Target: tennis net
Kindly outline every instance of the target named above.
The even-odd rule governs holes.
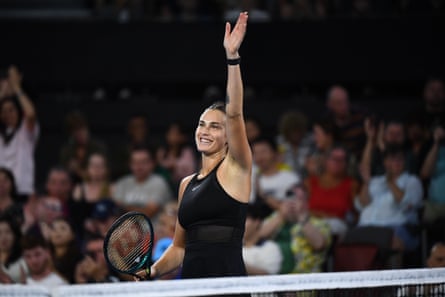
[[[284,275],[216,278],[181,280],[164,280],[140,282],[127,282],[102,284],[71,285],[56,287],[52,290],[46,291],[41,288],[23,285],[0,285],[0,296],[21,297],[88,297],[106,296],[115,297],[160,297],[237,296],[237,294],[248,294],[242,296],[263,297],[322,297],[326,296],[341,297],[384,296],[405,297],[412,296],[445,297],[445,268],[436,268],[432,269],[419,269],[341,272]]]

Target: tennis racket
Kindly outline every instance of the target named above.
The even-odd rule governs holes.
[[[103,246],[105,258],[110,267],[117,272],[131,275],[141,280],[150,279],[150,271],[154,234],[152,224],[149,218],[144,214],[137,212],[127,212],[117,219],[111,226],[106,235]],[[143,278],[135,273],[141,270],[145,270],[147,278]]]

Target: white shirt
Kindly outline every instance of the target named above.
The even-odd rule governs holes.
[[[20,194],[30,194],[34,193],[34,172],[35,168],[34,153],[39,134],[39,128],[38,123],[35,123],[33,131],[29,131],[24,120],[23,120],[10,142],[6,144],[2,136],[0,139],[0,166],[3,166],[11,170],[15,178],[19,195]]]
[[[138,183],[132,175],[129,175],[120,179],[116,182],[113,196],[117,202],[125,206],[134,206],[143,207],[150,203],[155,203],[161,205],[163,205],[172,199],[172,194],[168,184],[161,176],[153,173],[142,183]]]
[[[28,273],[28,269],[26,264],[23,258],[19,258],[18,260],[12,263],[10,263],[8,267],[4,266],[4,264],[0,264],[0,270],[1,270],[5,273],[11,278],[13,282],[18,283],[22,282],[22,273],[24,274],[23,276],[26,277]]]
[[[271,240],[267,240],[260,245],[258,245],[247,247],[243,247],[242,251],[244,262],[247,265],[265,271],[270,274],[275,274],[279,273],[281,267],[282,257],[281,251],[277,243]]]
[[[369,205],[363,207],[356,196],[355,203],[356,208],[361,211],[358,226],[368,225],[389,226],[402,225],[408,223],[417,223],[417,210],[421,203],[423,195],[423,189],[420,180],[415,176],[407,173],[403,173],[396,180],[397,185],[404,193],[402,200],[398,203],[395,201],[394,196],[387,184],[386,175],[379,176],[372,178],[369,184],[369,193],[371,201]]]
[[[31,277],[27,277],[26,282],[26,284],[43,286],[49,289],[56,286],[68,284],[67,281],[57,274],[53,272],[44,278],[39,280],[35,280]]]
[[[299,183],[301,179],[295,172],[287,170],[279,170],[276,174],[268,176],[262,175],[261,172],[258,182],[260,188],[265,195],[269,195],[280,201],[286,199],[286,192],[293,186]],[[255,166],[252,171],[252,186],[251,197],[250,202],[254,202],[256,198],[255,185],[255,175],[258,171],[258,168]]]

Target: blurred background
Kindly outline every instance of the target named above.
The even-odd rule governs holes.
[[[291,107],[299,107],[311,114],[323,107],[327,89],[334,84],[342,84],[348,89],[352,102],[365,102],[365,107],[386,113],[399,112],[401,103],[404,108],[421,100],[424,84],[428,78],[444,76],[444,25],[445,1],[439,0],[240,0],[96,0],[0,0],[1,56],[0,67],[15,64],[24,76],[23,85],[36,105],[43,131],[37,149],[37,180],[41,181],[48,166],[56,161],[54,149],[64,140],[63,118],[70,109],[79,108],[87,114],[94,131],[112,143],[124,133],[125,120],[134,109],[143,109],[149,116],[153,133],[160,133],[170,119],[179,118],[192,128],[202,102],[222,96],[225,80],[224,54],[222,44],[224,21],[232,21],[242,9],[250,12],[248,35],[241,50],[244,80],[248,102],[246,113],[260,114],[267,129],[274,131],[278,114]],[[196,113],[191,115],[187,108]]]

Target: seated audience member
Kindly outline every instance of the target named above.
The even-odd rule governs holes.
[[[13,218],[7,215],[0,215],[0,283],[8,284],[13,283],[24,283],[27,272],[27,267],[22,257],[22,251],[20,241],[22,236],[20,227]]]
[[[308,130],[308,119],[304,114],[298,111],[289,111],[282,114],[279,121],[279,134],[277,140],[281,160],[285,164],[294,172],[299,176],[303,176],[305,173],[304,167],[308,156],[311,151],[313,151],[315,145],[313,135]]]
[[[326,102],[326,106],[328,111],[328,117],[332,118],[338,130],[339,142],[344,146],[353,154],[356,159],[360,158],[366,139],[366,135],[364,129],[365,114],[352,107],[350,101],[348,91],[343,87],[339,85],[333,85],[328,91]]]
[[[425,83],[423,93],[422,95],[423,99],[423,106],[415,110],[415,112],[420,114],[420,116],[424,119],[427,126],[431,132],[437,125],[445,126],[445,88],[443,80],[436,78],[429,78]]]
[[[156,162],[154,153],[147,147],[135,147],[132,151],[130,161],[131,174],[123,177],[116,181],[114,188],[113,198],[118,205],[126,211],[138,211],[144,213],[155,221],[155,217],[164,204],[172,200],[172,192],[168,184],[164,178],[154,172]]]
[[[430,253],[426,263],[428,268],[436,268],[445,267],[445,243],[443,242],[436,242],[432,247],[430,251]]]
[[[36,201],[33,204],[33,209],[31,209],[26,212],[25,221],[22,232],[25,234],[32,234],[36,236],[42,236],[46,241],[50,239],[51,224],[56,218],[64,216],[62,204],[60,200],[56,198],[49,196],[44,196],[35,198]]]
[[[59,166],[53,166],[48,172],[48,173],[45,185],[45,191],[44,195],[50,196],[56,198],[61,202],[64,216],[71,216],[70,209],[70,202],[72,199],[72,193],[74,184],[71,176],[69,172],[66,168]]]
[[[286,191],[293,185],[300,182],[300,178],[295,172],[285,169],[280,169],[279,155],[277,145],[273,138],[262,137],[256,140],[251,144],[252,148],[253,161],[256,168],[254,173],[252,174],[253,184],[251,196],[251,203],[265,205],[269,210],[278,209],[280,204],[286,197]]]
[[[417,176],[412,175],[405,171],[404,162],[405,158],[403,148],[398,146],[387,147],[383,155],[383,160],[385,168],[385,174],[371,178],[369,175],[363,174],[363,183],[361,191],[355,200],[355,205],[360,213],[358,226],[379,226],[392,228],[394,233],[394,238],[392,248],[398,251],[412,251],[417,247],[419,240],[417,235],[413,234],[411,226],[416,226],[418,223],[418,209],[421,204],[423,196],[422,184]]]
[[[84,226],[85,230],[84,235],[87,236],[87,234],[98,234],[104,237],[116,219],[123,214],[122,209],[118,207],[114,201],[110,198],[103,198],[95,204],[90,216],[85,220],[85,224]]]
[[[367,136],[367,141],[363,150],[362,158],[359,165],[361,173],[364,171],[368,172],[372,176],[384,174],[385,170],[383,162],[383,154],[387,147],[392,146],[399,146],[403,148],[405,152],[404,155],[404,166],[407,171],[415,174],[416,166],[413,161],[413,157],[410,151],[407,149],[406,144],[407,139],[404,125],[401,121],[393,120],[386,123],[380,122],[377,130],[377,124],[369,118],[365,120],[365,129]]]
[[[312,214],[319,217],[324,218],[329,225],[332,233],[341,237],[346,233],[348,226],[355,223],[353,219],[354,215],[353,200],[359,189],[358,181],[347,175],[348,159],[348,154],[343,146],[335,146],[326,153],[326,157],[321,175],[314,175],[305,179],[305,185],[309,193],[309,207]]]
[[[155,242],[154,243],[152,259],[153,262],[157,261],[163,254],[168,247],[172,244],[175,230],[177,214],[178,209],[177,202],[172,201],[164,205],[159,215],[158,219],[154,225]],[[177,269],[161,277],[161,279],[171,279],[180,278],[180,269]]]
[[[290,198],[283,202],[279,210],[274,212],[270,217],[266,218],[259,231],[261,238],[271,238],[275,240],[286,238],[286,232],[289,236],[287,241],[279,243],[283,257],[283,263],[280,273],[299,273],[320,272],[325,261],[327,253],[331,243],[331,235],[329,227],[325,220],[311,215],[308,202],[308,194],[303,186],[294,186],[289,192]],[[287,249],[288,247],[292,253],[292,268],[286,271],[288,263],[289,259],[286,259]]]
[[[74,215],[72,217],[74,223],[78,226],[84,226],[86,219],[91,216],[91,213],[94,208],[95,204],[106,197],[112,197],[112,188],[109,179],[109,174],[106,156],[99,153],[92,153],[89,158],[86,170],[86,174],[81,183],[77,184],[73,192],[72,199],[69,206],[71,211]],[[80,236],[82,236],[82,232],[80,232]]]
[[[91,154],[98,152],[106,155],[107,151],[106,145],[100,140],[91,136],[90,129],[85,115],[79,111],[72,111],[66,118],[66,122],[69,134],[69,138],[62,146],[60,150],[60,162],[72,175],[76,183],[82,180],[86,172],[87,162]]]
[[[441,220],[445,220],[445,130],[441,127],[435,127],[433,138],[433,143],[426,157],[420,173],[421,178],[424,180],[428,180],[428,193],[424,208],[423,219],[427,224],[431,224]]]
[[[17,195],[15,181],[14,177],[12,173],[9,169],[0,166],[0,216],[8,216],[14,219],[19,226],[22,226],[24,222],[23,205],[17,201]]]
[[[36,111],[33,102],[24,91],[22,87],[22,75],[15,66],[10,66],[4,74],[0,74],[0,166],[8,168],[12,171],[17,184],[17,191],[20,203],[25,203],[30,195],[34,194],[34,180],[35,162],[34,153],[39,135],[39,126]]]
[[[256,207],[252,205],[248,205],[245,227],[245,231],[243,239],[243,247],[242,251],[247,273],[249,275],[255,275],[278,274],[281,267],[282,257],[279,245],[274,241],[269,239],[265,240],[261,239],[259,231],[262,223],[262,215],[260,210]]]
[[[315,149],[308,155],[305,166],[305,177],[320,175],[324,169],[323,167],[326,163],[327,156],[332,148],[340,145],[338,133],[338,129],[332,119],[328,118],[323,118],[314,122],[313,127],[313,131],[315,143]],[[357,161],[353,154],[348,154],[347,166],[347,172],[349,176],[357,176]]]
[[[122,142],[113,147],[113,154],[111,166],[112,176],[113,180],[128,174],[130,173],[128,163],[132,150],[136,147],[145,146],[157,148],[158,144],[153,136],[151,138],[150,127],[146,114],[137,112],[129,117],[126,124],[126,134],[122,138]]]
[[[86,238],[84,245],[84,258],[77,265],[75,271],[75,280],[77,284],[94,283],[119,282],[120,280],[118,276],[112,271],[110,269],[105,259],[103,248],[104,238],[99,235],[92,235]]]
[[[253,116],[245,116],[245,124],[246,134],[249,144],[250,144],[255,140],[263,135],[264,130],[263,123],[257,118]]]
[[[23,237],[21,243],[22,243],[23,257],[29,270],[29,275],[26,279],[26,284],[33,285],[39,285],[44,286],[50,289],[55,286],[67,284],[67,281],[54,270],[51,258],[51,253],[48,244],[43,237],[28,234]]]
[[[156,153],[157,164],[166,170],[169,174],[172,185],[172,191],[176,193],[178,190],[181,180],[185,177],[194,173],[197,167],[197,158],[194,147],[190,144],[189,135],[183,126],[183,125],[177,122],[174,122],[170,124],[165,133],[165,143],[159,146]]]
[[[75,282],[74,277],[74,273],[76,265],[80,261],[82,256],[78,242],[76,239],[73,226],[67,219],[59,217],[52,221],[49,240],[53,262],[55,270],[66,280],[71,284]]]
[[[424,284],[421,286],[411,286],[398,289],[396,296],[401,297],[429,296],[443,296],[443,285],[428,284]],[[445,268],[445,244],[442,242],[438,242],[434,244],[430,251],[430,253],[426,263],[427,268]]]
[[[407,116],[404,121],[407,137],[407,150],[409,155],[411,156],[410,165],[413,174],[419,175],[423,164],[429,149],[431,145],[431,133],[426,126],[425,122],[420,116],[416,114],[412,114]]]

